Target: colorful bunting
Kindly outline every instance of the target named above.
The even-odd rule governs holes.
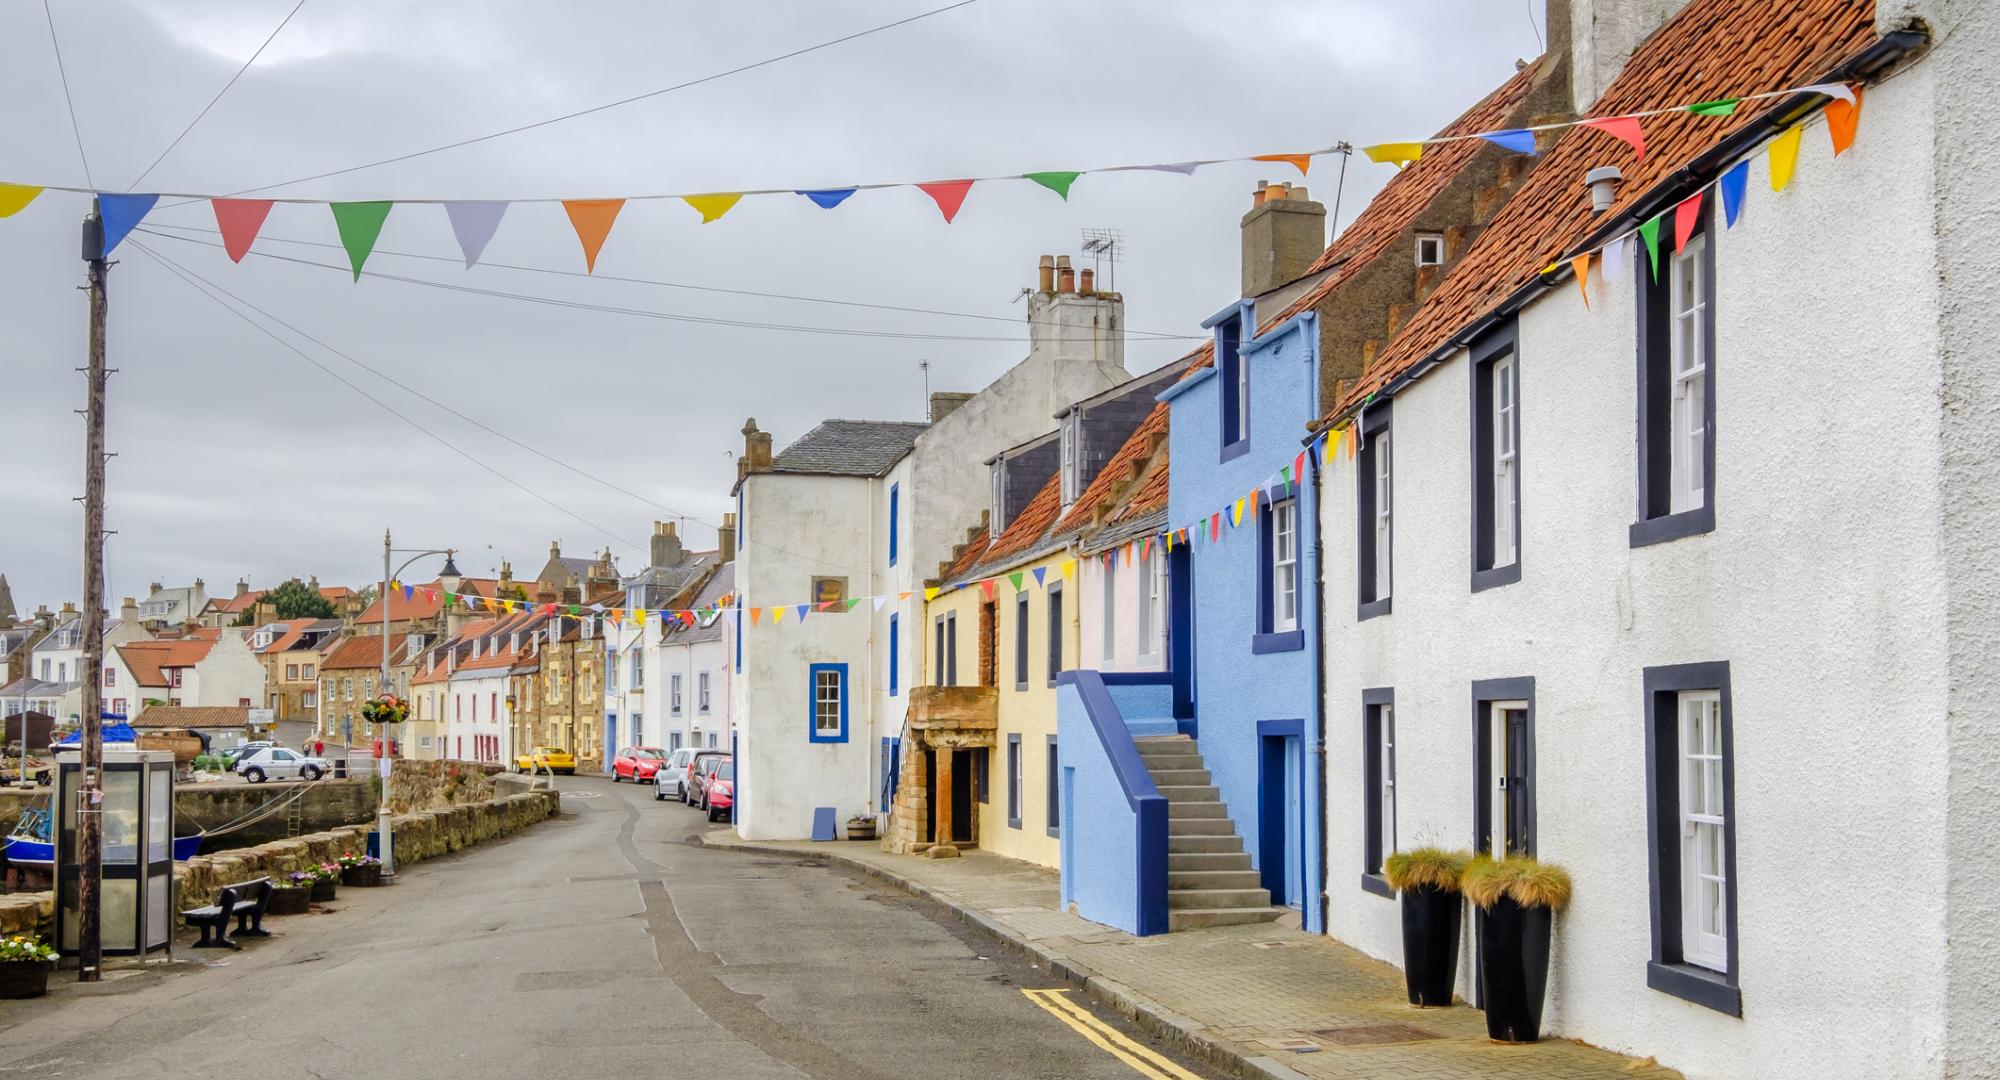
[[[1008,578],[1016,593],[1023,590],[1025,577],[1024,572],[1017,571],[1010,574]]]
[[[1581,126],[1596,128],[1614,136],[1626,142],[1633,147],[1639,160],[1643,161],[1645,150],[1643,129],[1639,119],[1631,116],[1619,116],[1582,120]]]
[[[98,211],[102,223],[103,245],[101,255],[108,256],[118,245],[145,217],[158,201],[158,194],[113,194],[99,193],[97,197]]]
[[[1363,153],[1376,163],[1391,163],[1400,168],[1421,158],[1424,151],[1424,144],[1420,142],[1393,142],[1363,147]]]
[[[1302,176],[1308,173],[1311,162],[1311,154],[1266,154],[1253,156],[1253,161],[1287,163],[1291,164],[1299,170]]]
[[[1184,162],[1180,163],[1164,163],[1129,167],[1134,171],[1156,171],[1171,172],[1183,175],[1192,175],[1202,163],[1198,162]]]
[[[1859,97],[1859,89],[1844,83],[1813,84],[1802,88],[1798,92],[1820,93],[1835,99],[1840,102],[1851,105],[1858,105]]]
[[[784,614],[788,609],[783,606],[773,606],[770,610],[774,625],[782,622]]]
[[[1724,211],[1726,226],[1732,228],[1738,219],[1747,188],[1749,160],[1739,161],[1718,179],[1717,185]]]
[[[1795,125],[1771,140],[1768,150],[1771,189],[1775,192],[1781,192],[1789,185],[1797,160],[1803,129]]]
[[[1590,306],[1587,284],[1591,260],[1590,252],[1584,252],[1571,260],[1571,268],[1576,279],[1580,295],[1587,310]]]
[[[1033,569],[1032,573],[1038,586],[1045,585],[1045,576],[1046,568],[1037,566]]]
[[[329,204],[343,247],[349,256],[354,278],[357,283],[363,266],[379,237],[380,231],[394,203],[387,201],[367,201],[363,202],[337,202]]]
[[[1074,559],[1064,561],[1061,565],[1061,570],[1062,576],[1066,579],[1074,579],[1078,565],[1078,561]]]
[[[879,613],[887,602],[888,596],[877,596],[873,598],[873,608],[874,612]]]
[[[703,225],[712,222],[720,218],[736,205],[742,198],[742,193],[718,193],[684,196],[682,200],[701,215]]]
[[[980,580],[979,585],[984,596],[987,601],[991,602],[995,599],[994,594],[994,590],[995,584],[994,579],[988,579]]]
[[[799,604],[794,607],[796,618],[801,624],[805,619],[808,612],[809,605],[805,604]]]
[[[1677,253],[1683,250],[1699,224],[1704,198],[1704,192],[1699,190],[1676,205],[1674,212],[1674,233],[1675,249]]]
[[[923,590],[926,602],[934,600],[941,590],[939,587],[927,587]]]
[[[587,272],[594,273],[594,262],[624,203],[624,199],[592,199],[588,200],[565,200],[563,204],[586,255]]]
[[[845,610],[850,613],[862,602],[863,598],[857,597],[846,602]]]
[[[1659,238],[1660,218],[1656,216],[1641,224],[1637,231],[1647,249],[1652,281],[1658,281],[1659,250]]]
[[[43,191],[44,187],[6,183],[0,183],[0,218],[10,217],[34,201]]]
[[[1514,152],[1524,154],[1534,154],[1536,147],[1534,132],[1521,129],[1511,129],[1484,133],[1478,137]]]
[[[1687,111],[1695,115],[1715,117],[1725,117],[1733,114],[1740,103],[1741,98],[1727,98],[1688,105]]]
[[[451,201],[444,204],[452,228],[468,269],[476,263],[493,236],[508,206],[507,202],[491,201]]]
[[[915,185],[934,200],[941,212],[947,224],[952,222],[963,203],[974,181],[969,179],[962,180],[924,183]]]
[[[1824,109],[1834,154],[1837,157],[1852,145],[1855,137],[1862,105],[1861,91],[1853,88],[1846,99],[1837,98],[1828,102]]]
[[[1023,174],[1024,178],[1030,180],[1055,192],[1066,201],[1072,184],[1082,174],[1078,171],[1043,171]]]
[[[270,199],[250,200],[217,198],[210,202],[226,252],[233,262],[240,262],[249,250],[274,204]]]
[[[1627,271],[1626,258],[1628,247],[1626,238],[1621,237],[1614,240],[1602,249],[1600,271],[1601,278],[1607,285],[1611,285],[1623,279]]]
[[[754,627],[759,624],[763,609],[755,606],[748,608],[752,626]]]
[[[833,189],[801,190],[795,193],[806,197],[822,208],[831,209],[838,206],[859,189],[855,187]]]

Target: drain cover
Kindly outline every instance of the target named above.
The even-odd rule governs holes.
[[[1437,1034],[1402,1023],[1381,1024],[1314,1030],[1307,1033],[1314,1038],[1338,1046],[1375,1046],[1428,1040],[1438,1038]]]

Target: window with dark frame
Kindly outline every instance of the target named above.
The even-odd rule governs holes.
[[[900,496],[899,483],[892,483],[889,490],[888,513],[888,565],[896,566],[899,556],[899,524]]]
[[[948,612],[944,615],[946,650],[945,656],[947,685],[958,686],[957,651],[957,633],[956,612]]]
[[[1058,744],[1056,735],[1050,735],[1046,737],[1045,764],[1045,808],[1046,834],[1052,837],[1060,837],[1061,821]]]
[[[1215,326],[1217,366],[1217,374],[1220,379],[1221,437],[1222,460],[1229,460],[1247,451],[1249,447],[1250,425],[1250,395],[1248,367],[1241,350],[1242,326],[1241,316],[1234,316]]]
[[[1365,408],[1358,420],[1360,447],[1356,457],[1357,476],[1358,556],[1357,565],[1358,619],[1367,619],[1391,612],[1393,549],[1393,462],[1391,446],[1391,403],[1384,401]]]
[[[1510,854],[1536,855],[1535,741],[1534,736],[1534,678],[1522,677],[1474,681],[1473,686],[1475,795],[1474,851],[1500,858]]]
[[[1471,590],[1476,592],[1521,580],[1520,548],[1519,373],[1515,326],[1511,323],[1476,340],[1471,347],[1472,515],[1473,519]]]
[[[1061,581],[1050,584],[1047,590],[1047,685],[1053,687],[1063,667],[1063,643],[1064,631],[1063,610],[1064,592]]]
[[[1257,519],[1256,607],[1252,651],[1257,654],[1295,650],[1305,647],[1300,614],[1300,518],[1297,497],[1268,500],[1260,492]]]
[[[1015,648],[1015,688],[1021,692],[1029,688],[1029,604],[1027,591],[1023,590],[1016,595]]]
[[[900,667],[899,663],[900,639],[899,614],[891,613],[888,622],[888,666],[887,679],[889,696],[894,697],[899,693]]]
[[[1007,758],[1008,828],[1021,829],[1022,791],[1021,778],[1022,756],[1021,735],[1009,734],[1007,745]]]
[[[1395,740],[1394,695],[1391,688],[1363,690],[1364,779],[1363,784],[1364,868],[1362,878],[1363,889],[1385,896],[1395,895],[1383,874],[1384,860],[1396,851]]]
[[[1652,988],[1736,1017],[1742,1015],[1737,962],[1733,732],[1728,663],[1710,662],[1645,668],[1644,677],[1652,947],[1646,982]]]
[[[1715,402],[1714,393],[1715,281],[1710,209],[1705,207],[1690,238],[1677,252],[1660,254],[1657,276],[1649,259],[1634,259],[1639,282],[1638,329],[1638,515],[1630,531],[1631,546],[1642,546],[1713,530]]]
[[[810,742],[844,742],[848,740],[847,677],[847,664],[809,664],[809,672],[812,712]],[[635,713],[633,720],[635,732],[639,721]]]

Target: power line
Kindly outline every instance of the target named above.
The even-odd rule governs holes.
[[[232,193],[232,197],[339,176],[406,161],[540,128],[698,86],[771,65],[899,27],[970,5],[979,0],[959,0],[948,5],[771,57],[669,86],[538,121],[379,160],[264,185]]]
[[[1023,321],[1014,317],[940,309],[934,309],[714,286],[656,279],[593,273],[482,260],[476,266],[587,280],[605,281],[720,294],[936,316],[973,319],[1018,325]],[[374,248],[369,257],[387,256],[462,265],[460,258]],[[271,236],[259,233],[257,240],[344,251],[342,245],[330,242]],[[197,226],[176,225],[149,221],[146,228],[218,236],[219,230]],[[1127,329],[1126,335],[1175,340],[1206,340],[1190,335]],[[1052,321],[1027,319],[1027,325],[1052,325]],[[251,254],[265,254],[252,249]]]
[[[91,187],[95,187],[88,160],[66,74],[59,39],[48,0],[43,0],[45,16],[49,29],[73,132],[87,182]]]
[[[646,547],[618,535],[545,496],[439,435],[386,402],[376,397],[232,306],[218,295],[222,290],[137,241],[131,241],[133,246],[226,310],[324,373],[422,433],[498,478],[607,537],[640,552],[646,552]]]
[[[214,292],[257,314],[325,351],[471,425],[581,477],[634,500],[653,507],[675,517],[691,521],[709,528],[719,530],[721,526],[697,516],[656,501],[582,469],[489,425],[474,417],[397,379],[393,376],[338,349],[298,327],[166,257],[142,247],[146,254],[162,263],[192,284],[198,281]],[[849,567],[765,542],[748,541],[763,549],[816,563],[823,566],[852,573],[863,573]],[[313,363],[379,405],[383,403],[315,362]],[[639,547],[565,510],[579,520],[630,546]],[[260,330],[298,353],[297,349],[279,339],[267,329],[259,326]],[[388,410],[409,423],[409,418],[393,409]],[[249,321],[247,317],[231,308],[232,314]],[[423,430],[432,437],[444,441],[427,429]],[[221,303],[219,298],[210,296]]]
[[[299,1],[228,81],[160,154],[125,190],[129,192],[148,176],[208,114],[213,107],[221,100],[305,4],[306,0]]]
[[[692,324],[816,334],[844,337],[866,337],[908,340],[1025,343],[1030,339],[1014,336],[970,335],[815,326],[752,320],[738,320],[602,304],[463,285],[364,269],[360,275],[448,291],[547,306]],[[267,259],[346,274],[353,273],[351,267],[265,252],[251,252]],[[195,238],[159,232],[150,227],[139,227],[138,233],[212,248],[222,245]],[[1175,339],[1150,339],[1146,340],[1200,340],[1192,336]],[[1086,340],[1054,338],[1049,341]]]

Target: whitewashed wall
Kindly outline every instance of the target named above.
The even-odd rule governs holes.
[[[1102,554],[1080,558],[1079,575],[1080,664],[1083,668],[1113,671],[1159,671],[1167,668],[1165,623],[1167,613],[1164,600],[1158,610],[1149,636],[1151,652],[1143,650],[1139,632],[1143,564],[1136,559],[1128,563],[1120,549],[1115,572],[1107,574]],[[1107,578],[1114,593],[1110,651],[1106,650],[1105,597]],[[1164,560],[1166,553],[1162,548],[1153,552],[1156,559]],[[1162,579],[1162,597],[1167,592]]]

